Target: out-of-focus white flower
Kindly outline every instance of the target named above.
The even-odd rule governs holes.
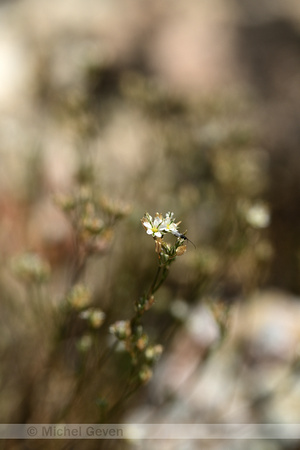
[[[261,203],[259,203],[250,207],[246,212],[246,219],[250,225],[251,225],[256,228],[265,228],[269,226],[270,222],[270,213],[268,208],[265,204]]]
[[[185,321],[188,316],[189,311],[189,307],[187,303],[186,302],[182,300],[177,299],[172,302],[170,310],[172,315],[177,319],[181,321]]]
[[[79,315],[80,318],[88,320],[93,328],[98,328],[101,326],[105,319],[105,313],[99,309],[92,308],[88,308],[87,310],[82,311]]]

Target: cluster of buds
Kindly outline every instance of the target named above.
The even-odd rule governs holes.
[[[101,309],[92,306],[93,299],[92,298],[92,293],[89,287],[81,282],[74,285],[66,296],[63,306],[64,315],[64,319],[61,325],[61,332],[63,337],[70,332],[72,332],[72,327],[69,326],[70,323],[76,323],[83,334],[76,333],[79,337],[76,343],[77,348],[81,353],[85,353],[90,349],[97,338],[97,331],[104,323],[106,315]]]
[[[87,321],[91,327],[91,328],[96,329],[100,328],[104,321],[106,316],[104,312],[98,308],[92,307],[90,306],[92,302],[92,294],[89,288],[85,284],[79,283],[73,286],[66,299],[69,307],[72,311],[79,312],[79,318]]]
[[[184,243],[185,240],[191,242],[186,236],[179,231],[178,227],[181,222],[175,222],[174,212],[168,212],[164,217],[161,213],[156,213],[153,220],[151,215],[146,212],[144,216],[141,220],[142,224],[145,229],[147,234],[153,237],[155,241],[155,250],[159,257],[160,261],[164,264],[168,262],[169,260],[181,255],[186,251],[186,246]],[[178,239],[173,247],[163,239],[166,234],[170,234],[176,237]]]
[[[114,335],[117,339],[121,341],[125,340],[129,337],[131,336],[131,330],[130,321],[120,320],[111,325],[109,329],[110,333]]]
[[[152,367],[158,360],[162,353],[163,349],[162,345],[150,345],[148,336],[144,331],[142,325],[140,325],[133,327],[131,321],[118,321],[109,327],[110,332],[115,336],[117,340],[123,343],[123,347],[130,355],[132,363],[137,369],[137,373],[139,378],[142,383],[146,383],[152,376]]]
[[[136,314],[139,316],[143,315],[145,311],[147,311],[151,308],[155,301],[154,297],[152,294],[148,299],[146,295],[142,297],[136,302],[135,307]]]
[[[104,321],[106,316],[104,312],[101,310],[97,308],[89,308],[80,312],[79,317],[82,319],[87,320],[89,324],[93,329],[97,329],[100,328]]]
[[[151,345],[148,335],[144,331],[141,321],[143,314],[151,308],[154,303],[154,294],[159,288],[166,278],[170,263],[178,256],[183,254],[186,250],[185,240],[190,240],[178,230],[179,222],[175,223],[175,218],[173,212],[168,212],[164,217],[157,212],[153,218],[147,212],[141,220],[142,224],[148,235],[152,236],[155,242],[155,250],[158,255],[159,261],[159,266],[153,282],[148,292],[136,301],[135,306],[135,314],[131,320],[123,321],[119,321],[110,326],[110,331],[130,355],[131,361],[140,382],[145,383],[151,379],[153,373],[152,368],[159,358],[163,350],[162,345]],[[172,245],[164,240],[164,235],[170,234],[176,237],[176,242]]]
[[[117,221],[126,216],[129,212],[128,206],[116,203],[95,193],[92,189],[86,186],[82,186],[74,195],[66,196],[62,195],[56,197],[56,202],[63,211],[67,214],[73,225],[79,245],[79,249],[80,257],[84,259],[88,254],[101,254],[106,252],[113,235],[113,227]]]
[[[79,283],[75,285],[74,285],[71,290],[67,297],[67,301],[71,308],[75,310],[82,310],[90,305],[91,301],[91,291],[86,285]]]

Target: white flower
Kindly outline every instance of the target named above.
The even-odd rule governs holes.
[[[142,219],[142,223],[147,233],[147,234],[151,235],[155,237],[161,238],[163,234],[164,229],[165,229],[163,220],[162,219],[161,215],[157,214],[156,215],[153,221],[152,217],[148,214],[146,214],[146,216]]]
[[[179,233],[177,228],[180,222],[176,223],[173,221],[175,220],[174,213],[167,212],[166,216],[163,221],[163,228],[166,233],[173,233],[176,237]]]
[[[167,212],[166,215],[165,220],[168,220],[166,219],[173,221],[175,220],[174,215],[174,213],[172,212]]]
[[[246,218],[249,224],[256,228],[265,228],[269,226],[270,222],[270,213],[266,205],[261,203],[259,203],[250,207],[246,213]]]
[[[178,231],[177,228],[178,224],[175,224],[174,221],[175,220],[173,211],[172,213],[168,212],[166,215],[166,216],[163,221],[163,229],[165,232],[169,232],[173,234],[177,232]]]

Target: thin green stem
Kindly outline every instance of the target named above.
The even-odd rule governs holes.
[[[150,286],[147,296],[147,298],[150,298],[151,296],[157,289],[155,289],[155,286],[159,277],[160,272],[162,267],[160,266],[159,265],[154,279],[151,286]]]
[[[154,287],[152,291],[152,294],[154,294],[160,287],[166,279],[169,272],[168,268],[170,267],[168,266],[164,266],[161,278],[157,284]]]

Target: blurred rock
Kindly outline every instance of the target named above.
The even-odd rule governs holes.
[[[299,299],[283,292],[272,290],[258,293],[247,301],[239,303],[232,307],[230,323],[226,340],[207,360],[203,360],[203,347],[191,339],[192,335],[185,331],[178,332],[168,355],[162,357],[149,388],[149,394],[152,400],[140,418],[148,423],[174,423],[289,423],[297,422],[300,412],[298,371],[300,332],[300,304]],[[210,334],[211,320],[201,305],[200,309],[203,322],[199,321],[200,335]],[[127,419],[139,422],[139,410],[133,412]]]

